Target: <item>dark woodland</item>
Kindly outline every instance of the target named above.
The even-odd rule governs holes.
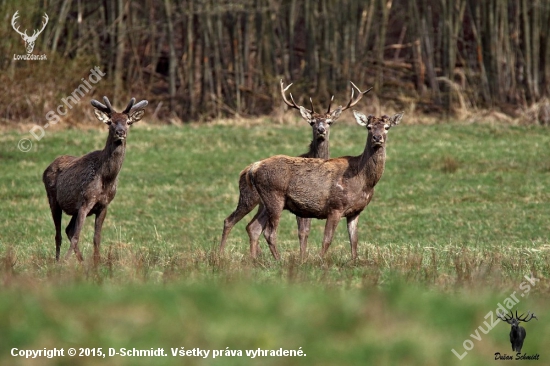
[[[281,107],[279,81],[292,82],[297,104],[307,104],[310,95],[318,106],[327,105],[331,95],[348,96],[350,79],[363,90],[372,86],[374,96],[383,104],[393,106],[395,110],[415,108],[417,112],[451,116],[462,110],[491,109],[516,117],[534,105],[538,106],[531,122],[550,124],[550,3],[542,0],[287,0],[195,1],[153,0],[130,1],[120,0],[93,2],[64,0],[19,2],[8,0],[1,2],[0,51],[1,83],[7,87],[0,95],[2,121],[25,120],[39,122],[50,108],[73,90],[93,66],[98,66],[108,75],[91,97],[112,96],[116,105],[133,97],[150,100],[156,120],[202,121],[223,117],[247,117],[268,114]],[[50,20],[36,42],[34,54],[47,54],[48,61],[15,61],[13,55],[25,53],[24,43],[12,27],[11,18],[18,10],[21,29],[39,28],[45,12]]]

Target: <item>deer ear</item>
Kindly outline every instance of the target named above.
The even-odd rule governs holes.
[[[404,112],[399,112],[401,113],[396,114],[390,118],[391,126],[394,126],[400,123],[402,119]]]
[[[357,123],[362,126],[367,126],[367,125],[369,122],[369,117],[366,116],[362,113],[355,110],[353,110],[353,113]]]
[[[342,111],[342,106],[339,106],[339,107],[332,112],[331,111],[330,117],[333,121],[337,120],[341,115]]]
[[[145,112],[143,109],[139,109],[130,113],[128,124],[130,124],[130,125],[141,120]]]
[[[299,107],[302,117],[307,121],[310,122],[312,118],[312,116],[310,112],[302,106]]]
[[[110,124],[111,122],[110,118],[107,114],[103,112],[98,109],[94,109],[94,113],[97,119],[102,122],[106,124]]]

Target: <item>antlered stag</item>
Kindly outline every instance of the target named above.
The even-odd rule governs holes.
[[[296,104],[290,93],[290,101],[285,94],[292,84],[285,87],[282,79],[280,82],[280,91],[284,102],[290,107],[299,110],[302,117],[309,123],[312,128],[313,137],[308,152],[299,156],[306,158],[320,158],[325,160],[329,158],[329,145],[330,127],[340,116],[342,112],[358,103],[365,94],[369,92],[372,88],[363,92],[350,81],[352,88],[350,100],[345,107],[340,106],[331,112],[331,105],[334,97],[332,97],[326,113],[316,113],[311,102],[311,110]],[[220,247],[220,251],[224,250],[228,236],[234,225],[255,208],[259,204],[261,205],[256,215],[247,226],[247,231],[251,239],[259,228],[257,218],[262,209],[259,196],[255,189],[247,183],[246,177],[251,166],[250,164],[240,173],[239,184],[239,198],[238,205],[234,212],[227,217],[224,221],[224,227]],[[302,255],[304,255],[307,245],[307,240],[310,229],[311,219],[297,216],[298,232]],[[250,247],[251,255],[256,258],[259,248],[256,240],[256,245]],[[354,100],[355,89],[359,93]]]
[[[497,313],[497,317],[511,325],[511,329],[509,335],[509,339],[513,350],[517,353],[521,353],[521,352],[526,335],[526,329],[520,325],[519,326],[519,322],[528,322],[534,318],[538,320],[534,313],[531,313],[530,310],[524,318],[522,313],[519,317],[516,309],[515,316],[510,309],[510,315],[505,314]]]
[[[126,141],[130,125],[141,120],[148,102],[144,100],[136,104],[133,97],[122,113],[118,113],[113,110],[107,97],[103,97],[105,105],[95,100],[91,101],[96,117],[109,126],[109,132],[104,149],[92,152],[80,157],[69,156],[65,155],[57,158],[47,167],[43,174],[43,178],[56,231],[56,260],[59,260],[62,238],[61,229],[62,211],[72,217],[66,229],[66,233],[70,242],[70,246],[65,258],[67,259],[73,250],[79,261],[83,260],[78,244],[80,233],[86,217],[95,214],[94,248],[94,263],[98,262],[100,258],[99,251],[102,225],[107,213],[107,207],[116,195],[118,176],[124,160],[126,147]]]
[[[307,159],[278,155],[252,164],[247,175],[248,182],[256,189],[264,206],[257,219],[262,229],[253,239],[256,243],[263,231],[272,254],[276,260],[280,258],[276,245],[277,230],[281,213],[285,208],[300,217],[309,218],[326,219],[321,255],[326,253],[331,243],[336,226],[342,217],[346,218],[353,260],[357,258],[357,226],[359,215],[372,199],[375,187],[384,172],[386,153],[387,131],[401,121],[403,112],[390,117],[385,115],[378,117],[371,115],[367,116],[354,110],[354,115],[358,124],[367,128],[368,132],[365,149],[361,155],[353,157],[348,156],[326,160],[318,159]],[[251,247],[256,244],[251,242]]]

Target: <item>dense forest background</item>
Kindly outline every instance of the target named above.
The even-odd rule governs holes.
[[[550,0],[252,0],[230,1],[208,0],[121,0],[90,2],[79,0],[41,0],[29,1],[1,0],[0,5],[0,84],[0,121],[44,121],[44,115],[74,90],[89,73],[90,68],[98,66],[107,74],[93,92],[94,99],[106,94],[120,106],[132,96],[150,101],[157,120],[203,121],[214,118],[238,116],[244,117],[268,114],[281,107],[279,80],[294,84],[291,90],[298,104],[308,104],[311,96],[317,106],[326,106],[332,94],[340,105],[349,98],[351,80],[362,89],[374,87],[369,97],[379,105],[443,116],[453,116],[467,111],[490,110],[534,123],[550,124]],[[25,43],[12,27],[12,17],[17,10],[20,29],[40,29],[45,12],[50,20],[36,41],[33,54],[46,54],[47,61],[15,61],[14,54],[25,54]],[[88,112],[75,107],[74,116]]]

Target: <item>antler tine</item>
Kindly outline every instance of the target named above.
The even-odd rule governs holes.
[[[315,113],[314,110],[312,99],[310,96],[309,100],[310,98],[311,112],[311,113]]]
[[[373,89],[372,87],[367,90],[363,92],[351,81],[350,82],[352,86],[352,90],[350,99],[347,105],[341,110],[343,111],[349,108],[354,106],[361,100],[363,96],[371,90]],[[354,101],[354,94],[355,90],[357,90],[359,94],[357,98]]]
[[[45,28],[47,24],[49,19],[46,13],[45,13],[43,17],[45,21],[42,22],[42,29],[38,30],[33,30],[33,32],[32,36],[29,37],[29,39],[35,39],[42,33]],[[25,33],[26,35],[26,32]]]
[[[497,309],[497,317],[502,320],[508,323],[514,318],[513,314],[510,310],[510,316],[507,315],[509,314],[501,314]]]
[[[327,114],[330,113],[331,105],[334,99],[334,95],[333,94],[329,103],[328,109],[327,110]]]
[[[23,32],[19,31],[19,27],[18,25],[16,29],[16,21],[19,16],[18,13],[18,11],[16,11],[13,16],[12,19],[12,23],[11,21],[12,27],[16,32],[22,36],[25,35],[26,37],[26,31],[25,29],[25,33],[21,33]]]
[[[147,100],[143,100],[134,105],[131,109],[132,110],[144,109],[148,104],[148,102]]]
[[[135,103],[136,99],[135,98],[131,98],[131,99],[129,103],[122,113],[127,114],[129,113]]]
[[[538,319],[535,315],[535,314],[528,311],[527,315],[522,319],[523,315],[522,313],[518,318],[517,314],[517,310],[516,312],[516,317],[518,321],[527,322],[534,318],[538,320]],[[531,317],[528,316],[531,315]]]
[[[293,83],[289,84],[285,89],[284,85],[283,80],[282,78],[280,81],[281,94],[284,102],[290,107],[297,109],[299,109],[299,107],[294,101],[292,97],[292,94],[290,94],[290,97],[292,101],[292,103],[289,101],[288,100],[285,94],[285,92],[289,89],[292,84]]]
[[[45,13],[43,17],[45,21],[45,23],[43,20],[43,24],[42,28],[39,32],[39,34],[43,31],[48,23],[49,19],[48,15]]]
[[[106,106],[98,101],[94,99],[92,101],[91,99],[91,104],[94,108],[98,109],[103,112],[109,114],[111,113],[110,109]]]
[[[284,86],[283,80],[281,78],[280,83],[281,94],[283,99],[283,100],[288,106],[296,109],[300,109],[300,106],[296,104],[296,103],[293,98],[292,93],[289,93],[290,98],[291,102],[286,97],[285,93],[290,87],[290,86],[294,84],[292,83],[285,87]],[[312,108],[309,112],[314,114],[313,105]]]
[[[113,109],[109,100],[105,95],[103,98],[103,99],[107,108],[108,108],[108,113],[112,113],[113,111]]]

